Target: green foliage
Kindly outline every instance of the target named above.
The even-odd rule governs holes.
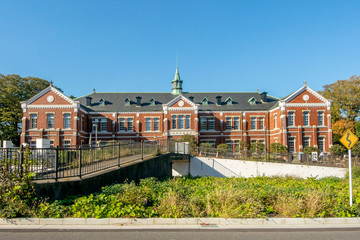
[[[206,142],[200,144],[200,149],[204,149],[213,148],[213,147],[210,143]]]
[[[263,152],[265,149],[265,145],[263,143],[257,142],[255,143],[251,143],[250,146],[250,151],[257,152]]]
[[[217,147],[219,153],[222,154],[226,154],[228,151],[230,147],[227,144],[223,143],[224,144],[219,144]]]
[[[332,119],[334,123],[341,119],[342,117],[351,121],[355,121],[359,117],[360,109],[360,78],[355,75],[346,80],[340,80],[332,84],[327,85],[323,86],[324,90],[320,92],[322,95],[328,99],[333,100],[333,104],[331,110]]]
[[[98,218],[109,217],[162,217],[169,218],[194,217],[254,218],[259,217],[360,217],[360,203],[358,199],[360,192],[360,174],[354,174],[353,186],[354,202],[353,208],[348,206],[348,179],[330,178],[318,179],[312,178],[305,179],[270,177],[242,178],[217,178],[213,177],[195,178],[174,178],[162,181],[151,178],[141,180],[138,185],[133,182],[120,184],[104,187],[99,194],[92,194],[65,202],[57,201],[53,203],[42,204],[39,216],[44,217],[94,217]]]
[[[196,140],[195,136],[186,134],[184,135],[182,135],[179,139],[178,141],[183,142],[189,142],[190,146],[193,147],[197,146],[198,142],[197,144],[197,138]]]
[[[35,190],[31,180],[33,174],[30,170],[31,161],[29,157],[29,149],[26,149],[22,166],[22,171],[20,171],[14,166],[18,164],[19,159],[16,159],[10,163],[6,160],[1,161],[0,184],[0,217],[10,218],[17,217],[30,217],[33,213],[37,204],[37,198],[36,200]]]
[[[341,144],[335,144],[331,147],[330,151],[333,153],[338,154],[343,154],[347,152],[347,149]]]
[[[11,140],[15,145],[19,145],[20,141],[21,121],[23,114],[20,103],[20,101],[24,101],[27,100],[48,86],[49,82],[45,80],[39,78],[29,77],[23,78],[17,75],[5,75],[0,74],[0,132],[2,133],[0,136],[1,140]]]
[[[272,143],[270,146],[270,151],[274,153],[286,153],[288,150],[287,146],[285,146],[279,143]]]
[[[239,143],[239,147],[240,151],[244,151],[249,149],[249,144],[245,141],[240,141]]]
[[[352,153],[359,154],[360,154],[360,142],[359,141],[355,143],[352,149]]]
[[[314,147],[305,147],[303,151],[303,152],[307,154],[311,154],[313,152],[318,152],[318,148]]]

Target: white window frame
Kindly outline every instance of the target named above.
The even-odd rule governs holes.
[[[127,131],[134,131],[134,123],[133,118],[128,118],[126,119],[127,125]]]
[[[191,129],[191,116],[189,115],[185,115],[185,129]]]
[[[47,118],[46,125],[47,123],[47,129],[54,129],[54,124],[55,114],[53,113],[48,113],[46,114]],[[53,117],[48,117],[51,115]]]
[[[107,118],[101,118],[100,121],[100,131],[99,130],[98,128],[99,133],[100,132],[108,132],[107,131]]]
[[[71,113],[63,113],[63,119],[64,129],[71,129]],[[68,123],[68,127],[67,125]]]
[[[126,119],[122,117],[120,117],[119,120],[119,131],[126,131],[126,126],[125,125]]]
[[[153,131],[159,131],[160,129],[160,118],[153,118]]]
[[[324,119],[325,121],[324,116],[325,116],[324,111],[318,111],[317,116],[318,114],[318,126],[324,126]],[[321,123],[323,124],[320,124]]]
[[[226,130],[231,131],[233,129],[232,126],[232,117],[226,117],[225,120]]]
[[[276,129],[278,128],[277,124],[278,126],[277,121],[277,114],[274,114],[274,128]]]
[[[264,129],[265,125],[265,121],[264,117],[259,117],[258,121],[259,123],[259,129],[262,130]],[[262,123],[262,127],[261,125]]]
[[[303,113],[303,122],[304,126],[310,126],[310,111],[306,110],[304,110]],[[307,124],[306,122],[307,120]]]
[[[303,137],[303,148],[308,147],[312,146],[311,145],[311,137],[307,136]]]
[[[200,117],[200,130],[203,131],[207,131],[207,119],[204,117]]]
[[[37,118],[38,114],[36,113],[30,113],[30,129],[37,129]],[[34,116],[36,117],[33,117]]]
[[[293,111],[289,111],[288,114],[288,126],[295,126],[295,112]],[[291,123],[293,124],[290,124]]]
[[[257,128],[257,118],[255,117],[250,117],[250,126],[251,130],[256,130]]]
[[[151,131],[152,129],[152,118],[148,117],[146,118],[145,119],[145,131]]]
[[[208,123],[207,126],[208,124],[207,128],[208,126],[207,130],[210,131],[214,131],[215,129],[215,117],[210,117],[208,118],[207,119]]]

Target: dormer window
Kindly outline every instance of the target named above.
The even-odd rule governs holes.
[[[125,106],[130,106],[130,101],[127,97],[125,100]]]
[[[233,103],[233,101],[231,97],[228,97],[225,102],[227,106],[228,105],[232,105]]]
[[[105,106],[106,102],[106,100],[102,98],[100,100],[100,106]]]
[[[208,105],[208,99],[205,97],[202,101],[203,106],[204,105]]]
[[[248,100],[248,101],[251,105],[255,105],[256,103],[256,99],[253,97]]]
[[[153,106],[157,105],[156,104],[156,102],[154,98],[153,97],[150,101],[150,105]]]

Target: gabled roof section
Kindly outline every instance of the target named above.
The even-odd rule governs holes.
[[[330,102],[330,101],[312,89],[306,85],[306,81],[303,86],[299,89],[293,93],[284,98],[283,100],[285,103],[289,103],[290,101],[294,99],[298,96],[305,91],[307,91],[323,102],[326,103]]]
[[[233,103],[233,99],[230,97],[228,97],[225,101],[226,104],[228,105],[232,105]]]
[[[26,101],[22,102],[22,103],[26,103],[28,105],[32,103],[47,93],[51,91],[53,92],[71,104],[75,104],[75,101],[68,97],[60,91],[51,85],[50,86],[44,89],[40,92],[32,97]]]
[[[253,97],[252,97],[247,101],[252,105],[256,104],[256,99]]]
[[[156,104],[156,102],[154,98],[153,97],[150,101],[150,105],[153,106],[157,105]]]
[[[207,105],[209,101],[208,100],[206,97],[202,100],[202,104],[205,105]]]
[[[100,106],[105,106],[106,104],[106,100],[103,98],[101,98],[99,102],[100,102]]]
[[[126,98],[125,101],[125,106],[130,106],[131,102],[129,98]]]
[[[182,100],[188,104],[192,107],[196,106],[196,104],[191,101],[187,98],[182,95],[178,95],[178,96],[174,98],[169,102],[165,104],[162,105],[165,107],[170,107],[180,100]]]

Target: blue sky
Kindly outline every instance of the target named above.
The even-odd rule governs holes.
[[[199,92],[264,91],[275,97],[283,97],[301,87],[305,79],[313,90],[321,90],[323,85],[332,83],[340,79],[347,79],[352,75],[360,73],[360,1],[294,1],[290,0],[284,1],[226,1],[197,0],[187,1],[138,1],[89,1],[57,1],[53,0],[35,1],[0,0],[1,11],[0,18],[0,73],[39,77],[52,81],[68,95],[81,96],[92,92],[93,87],[99,92],[170,92],[176,66],[176,53],[178,53],[178,63],[183,85],[184,91]]]

